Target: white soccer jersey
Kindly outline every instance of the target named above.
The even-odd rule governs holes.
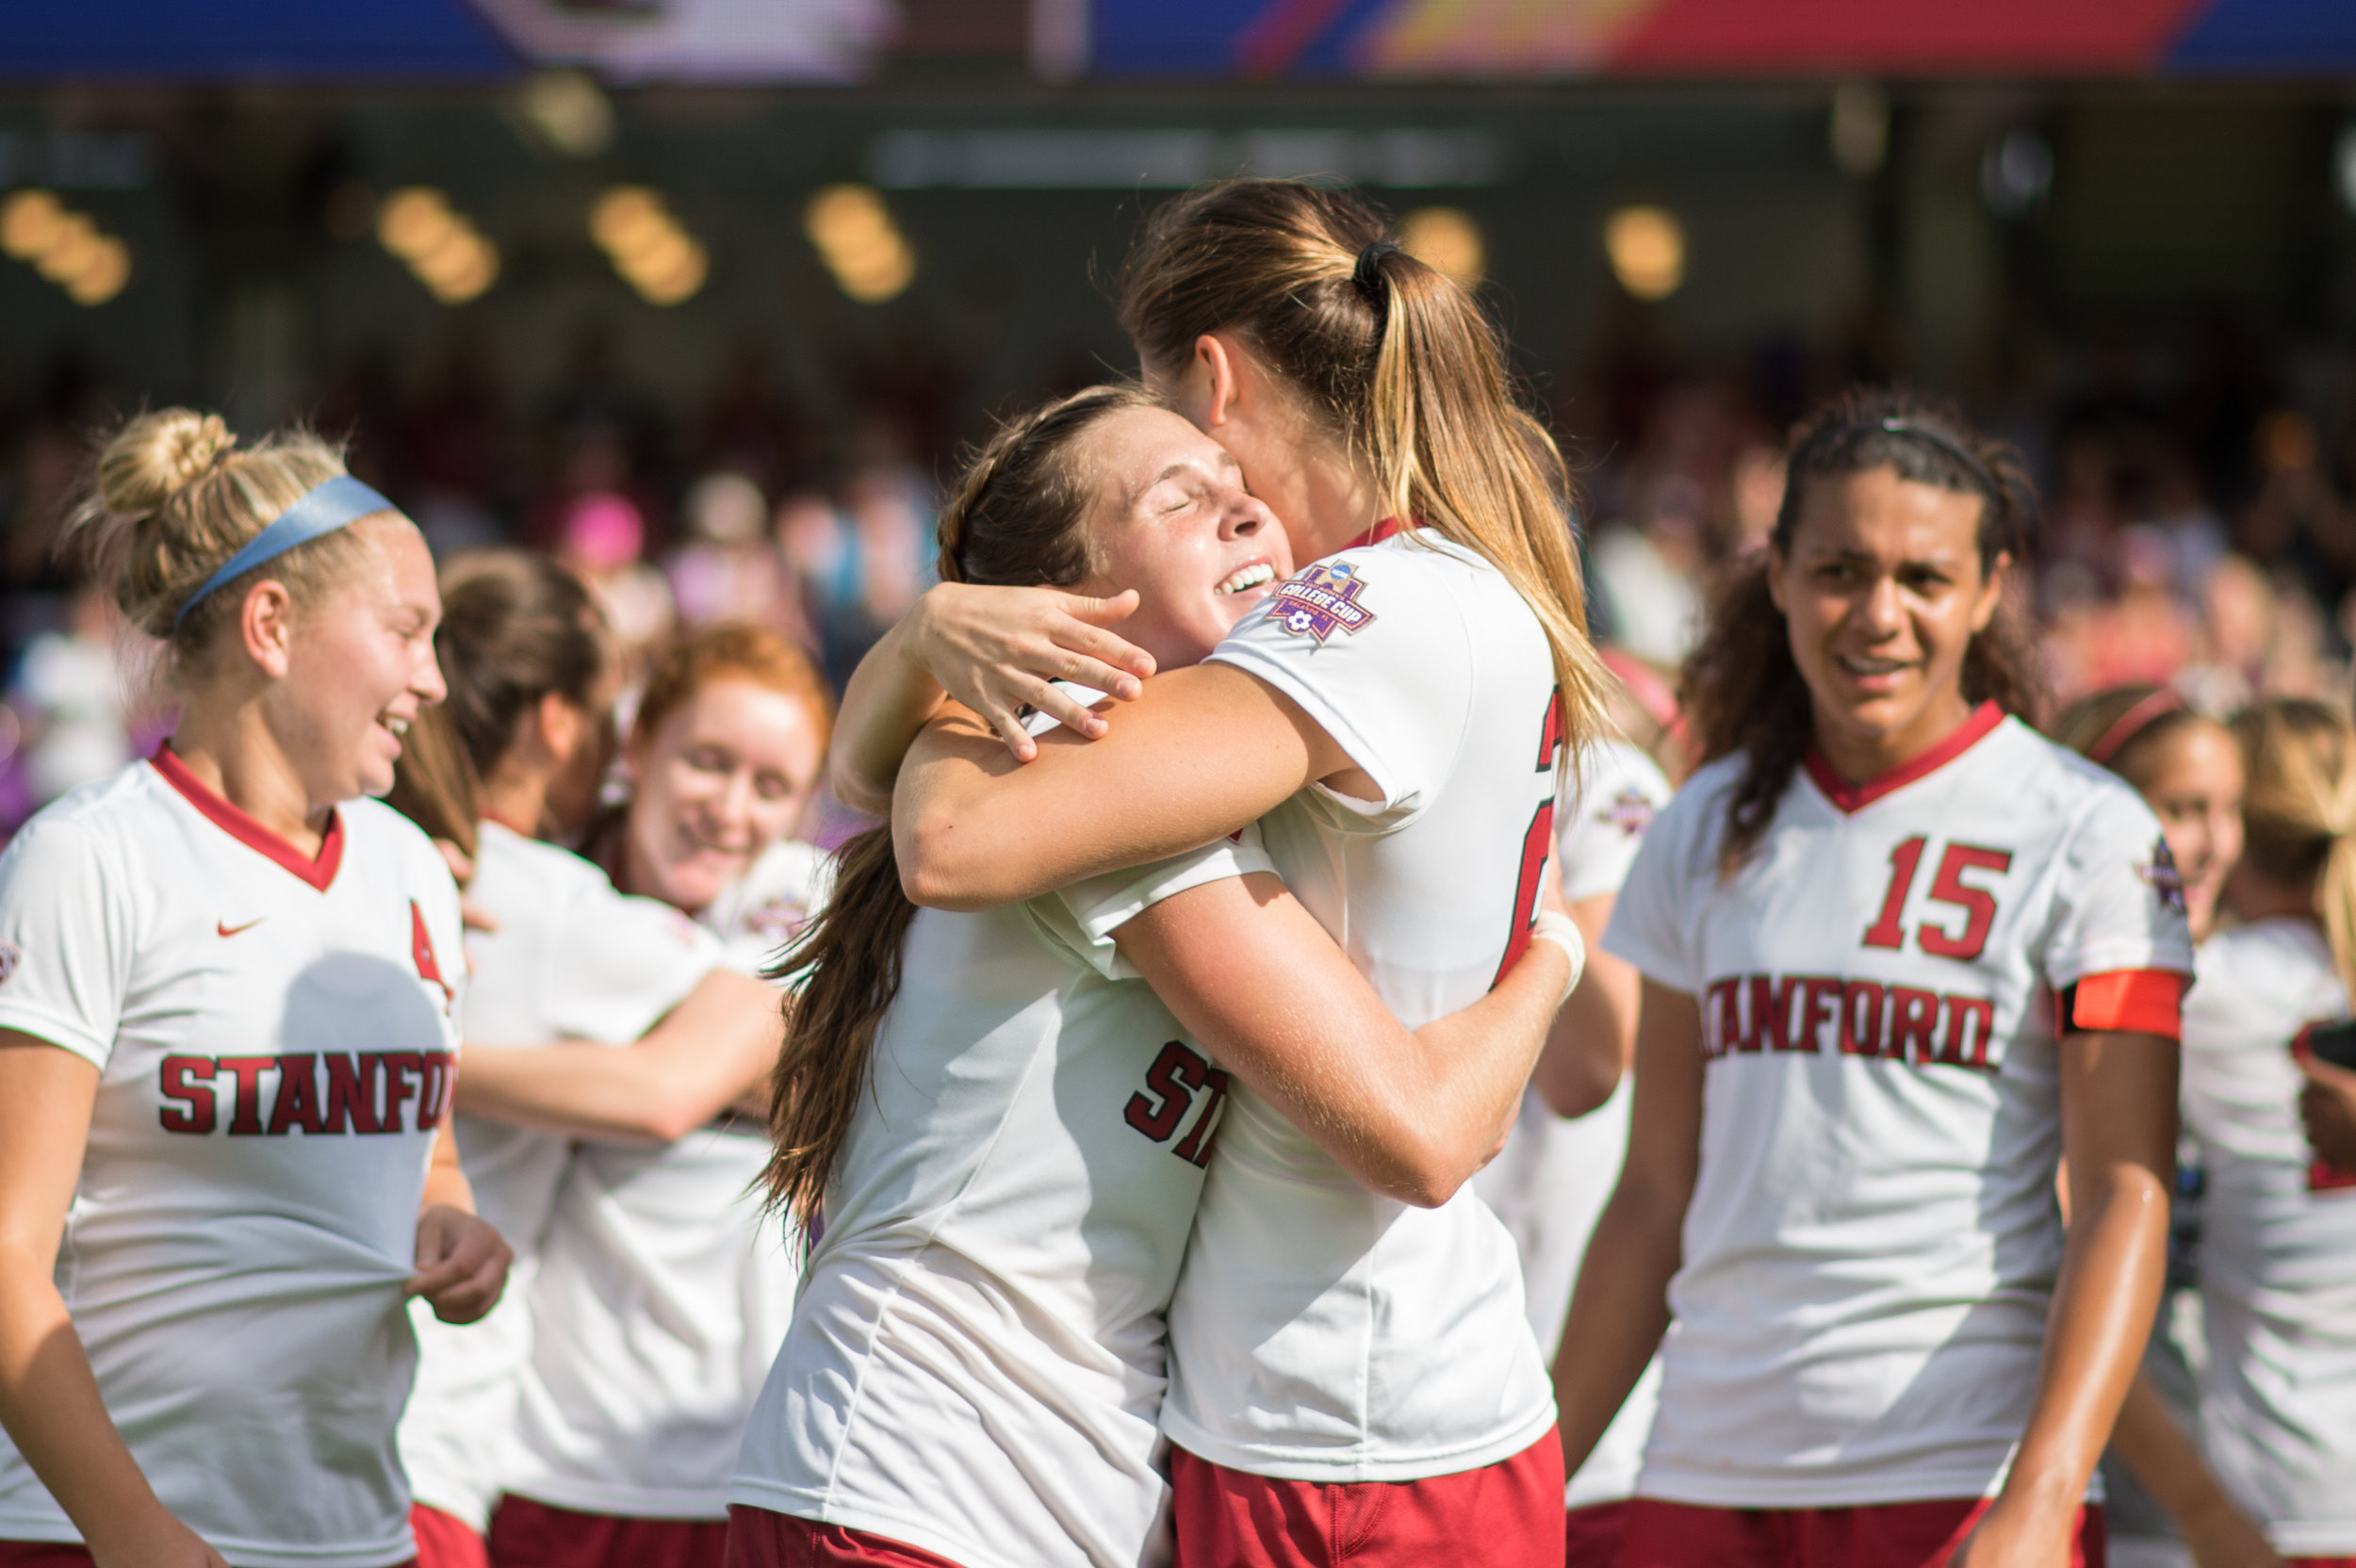
[[[1988,1494],[1999,1486],[2029,1413],[2063,1233],[2053,1188],[2060,1141],[2053,992],[2096,975],[2191,972],[2181,889],[2151,813],[2125,784],[1987,707],[1934,752],[1867,785],[1846,785],[1817,759],[1792,779],[1755,856],[1727,879],[1718,870],[1726,798],[1745,763],[1726,758],[1698,773],[1654,825],[1618,904],[1604,946],[1701,1004],[1707,1057],[1699,1173],[1685,1222],[1661,1393],[1639,1492],[1675,1501],[1742,1508],[1862,1505]]]
[[[919,911],[905,946],[902,988],[876,1038],[873,1095],[862,1100],[835,1178],[799,1313],[749,1429],[731,1500],[905,1540],[973,1568],[1125,1568],[1170,1560],[1157,1423],[1166,1375],[1164,1318],[1203,1185],[1227,1079],[1115,952],[1109,934],[1150,905],[1191,887],[1272,867],[1250,830],[1240,840],[985,913]]]
[[[619,894],[599,868],[564,849],[483,823],[469,899],[497,923],[497,930],[467,933],[470,978],[462,1013],[466,1035],[476,1043],[532,1047],[568,1038],[625,1046],[645,1033],[724,960],[720,941],[669,905]],[[574,1146],[559,1135],[458,1114],[452,1125],[479,1213],[499,1229],[515,1250],[506,1294],[489,1315],[470,1326],[443,1325],[421,1301],[411,1303],[420,1351],[417,1380],[401,1424],[401,1453],[416,1498],[483,1530],[509,1471],[520,1375],[532,1350],[530,1298],[540,1245]]]
[[[720,1519],[749,1411],[792,1321],[797,1269],[782,1221],[763,1218],[754,1187],[770,1156],[766,1129],[758,1119],[731,1116],[664,1147],[579,1144],[545,1235],[532,1294],[535,1350],[522,1383],[519,1456],[507,1490],[565,1509],[630,1517]],[[730,964],[750,973],[763,968],[820,906],[830,864],[809,845],[778,843],[698,918],[720,940]]]
[[[2200,949],[2197,985],[2184,1008],[2184,1110],[2206,1176],[2200,1278],[2209,1351],[2201,1401],[2203,1446],[2222,1482],[2286,1556],[2356,1555],[2356,1182],[2315,1161],[2296,1111],[2303,1078],[2293,1062],[2290,1044],[2308,1024],[2346,1019],[2350,1009],[2320,930],[2308,921],[2274,920],[2218,934]]]
[[[1544,1356],[1553,1356],[1587,1242],[1616,1183],[1628,1143],[1631,1092],[1626,1077],[1604,1105],[1576,1119],[1556,1116],[1534,1088],[1529,1091],[1502,1152],[1473,1178],[1475,1186],[1515,1241],[1523,1273],[1528,1318]],[[1634,861],[1646,827],[1671,796],[1671,787],[1650,757],[1624,741],[1607,739],[1581,751],[1574,776],[1575,799],[1558,814],[1558,856],[1563,897],[1569,904],[1617,893]],[[1647,1371],[1596,1446],[1568,1483],[1566,1495],[1572,1508],[1625,1498],[1633,1493],[1659,1380],[1657,1362]]]
[[[1377,784],[1380,801],[1351,801],[1319,786],[1301,792],[1259,825],[1278,871],[1402,1022],[1417,1027],[1479,999],[1526,941],[1548,850],[1562,720],[1546,643],[1536,620],[1504,578],[1476,556],[1426,533],[1344,551],[1290,579],[1213,652],[1296,700]],[[1172,1442],[1219,1465],[1269,1477],[1332,1482],[1399,1480],[1464,1471],[1510,1458],[1546,1435],[1554,1416],[1549,1380],[1525,1317],[1513,1239],[1469,1185],[1438,1209],[1418,1209],[1369,1193],[1263,1099],[1237,1084],[1170,1317],[1174,1376],[1163,1420]]]
[[[311,860],[200,784],[169,751],[66,796],[32,819],[0,859],[0,1023],[87,1057],[102,1071],[80,1179],[59,1251],[56,1277],[112,1418],[163,1503],[237,1568],[382,1568],[413,1553],[394,1433],[415,1359],[402,1300],[435,1127],[448,1103],[458,1040],[453,991],[463,981],[457,890],[424,834],[379,802],[358,799],[337,808],[319,856]],[[69,1542],[78,1535],[7,1438],[0,1435],[0,1539]]]

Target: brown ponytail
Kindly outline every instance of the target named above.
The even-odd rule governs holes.
[[[903,890],[888,824],[850,840],[840,851],[834,887],[824,910],[768,973],[771,979],[799,982],[772,1081],[772,1157],[762,1178],[771,1209],[790,1211],[807,1240],[813,1240],[826,1188],[871,1077],[875,1037],[900,988],[902,949],[917,910]],[[1096,493],[1073,457],[1078,437],[1100,418],[1121,410],[1160,406],[1136,387],[1101,385],[1063,399],[1006,424],[972,461],[939,518],[940,575],[946,581],[1068,587],[1086,579],[1094,564],[1087,523]]]
[[[1482,556],[1513,584],[1546,632],[1571,739],[1563,765],[1586,740],[1609,727],[1602,710],[1607,682],[1587,633],[1581,574],[1567,518],[1569,482],[1552,436],[1514,400],[1497,334],[1471,297],[1455,282],[1396,247],[1387,218],[1356,194],[1296,181],[1241,178],[1199,189],[1160,208],[1126,267],[1120,288],[1119,314],[1149,368],[1167,372],[1187,364],[1200,335],[1235,331],[1298,394],[1313,417],[1372,472],[1387,514],[1410,529],[1426,528]]]
[[[1679,697],[1703,763],[1740,753],[1746,759],[1743,774],[1728,797],[1720,871],[1729,875],[1758,845],[1813,741],[1813,709],[1808,687],[1792,654],[1788,622],[1770,593],[1765,550],[1732,563],[1711,593],[1701,639],[1683,665]],[[1948,406],[1903,391],[1853,387],[1813,414],[1793,432],[1785,494],[1767,549],[1787,556],[1810,483],[1819,479],[1890,467],[1904,480],[1986,498],[1976,540],[1984,572],[2003,554],[2025,566],[2033,540],[2035,489],[2016,451],[1978,433]],[[2008,596],[1988,628],[1972,640],[1961,673],[1962,695],[2035,722],[2039,695],[2033,639]]]
[[[2310,699],[2275,699],[2260,703],[2234,718],[2232,727],[2243,749],[2247,777],[2244,804],[2245,841],[2243,862],[2271,880],[2292,887],[2311,886],[2339,978],[2351,996],[2356,998],[2356,727],[2331,706]]]

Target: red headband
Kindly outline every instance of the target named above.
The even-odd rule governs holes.
[[[2162,687],[2138,701],[2118,718],[2086,751],[2087,760],[2099,765],[2107,766],[2114,756],[2152,723],[2170,713],[2186,710],[2187,704],[2173,688]]]

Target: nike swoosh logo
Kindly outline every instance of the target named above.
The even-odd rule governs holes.
[[[258,925],[266,917],[257,917],[256,919],[234,927],[217,920],[217,934],[222,938],[229,938]]]

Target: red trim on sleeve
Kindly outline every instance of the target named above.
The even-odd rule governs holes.
[[[2181,1009],[2189,976],[2174,971],[2127,970],[2083,976],[2076,985],[2073,1025],[2085,1032],[2130,1032],[2155,1035],[2174,1042],[2181,1040]]]
[[[156,772],[207,819],[245,845],[260,853],[321,892],[328,890],[339,868],[345,841],[340,813],[332,809],[318,858],[306,858],[294,845],[205,786],[171,749],[167,742],[150,760]]]
[[[1845,814],[1854,812],[1929,775],[1962,754],[2002,724],[2005,714],[1993,701],[1982,703],[1964,723],[1931,749],[1868,780],[1855,783],[1844,778],[1815,745],[1810,746],[1804,762],[1810,778],[1828,801]]]

